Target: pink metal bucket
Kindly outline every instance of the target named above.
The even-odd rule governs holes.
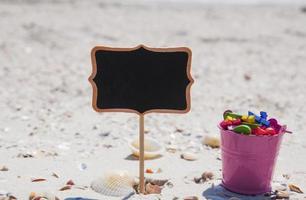
[[[222,183],[224,187],[231,191],[242,194],[247,194],[251,195],[260,194],[271,191],[271,181],[273,174],[274,168],[278,154],[284,131],[274,136],[248,136],[235,133],[231,131],[220,128],[221,132],[221,142],[222,158],[223,178]]]

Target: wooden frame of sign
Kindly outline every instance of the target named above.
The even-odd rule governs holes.
[[[91,84],[93,88],[92,105],[95,111],[100,112],[123,112],[136,113],[139,117],[139,163],[139,177],[140,181],[139,185],[140,193],[144,193],[145,188],[144,181],[144,115],[146,114],[155,112],[160,113],[186,113],[190,111],[191,105],[190,89],[194,81],[191,75],[191,59],[192,53],[190,49],[186,47],[170,48],[150,48],[143,45],[138,46],[133,48],[116,48],[101,46],[94,47],[91,52],[92,68],[92,73],[88,79]],[[98,88],[95,79],[98,70],[97,63],[97,52],[101,51],[104,52],[132,52],[140,50],[140,49],[144,51],[150,52],[163,53],[174,53],[179,52],[183,53],[187,55],[186,72],[185,72],[189,83],[187,85],[185,91],[185,98],[186,104],[184,109],[176,110],[178,109],[149,109],[142,112],[138,110],[127,108],[121,108],[123,107],[118,108],[114,107],[110,108],[100,108],[98,105]],[[100,90],[103,92],[103,89]]]

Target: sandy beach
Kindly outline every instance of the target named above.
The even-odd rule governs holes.
[[[171,146],[176,148],[175,152],[165,151],[161,158],[145,161],[145,168],[156,170],[161,169],[161,173],[145,174],[149,177],[167,179],[172,183],[164,187],[161,194],[141,196],[136,194],[124,199],[155,199],[168,200],[183,199],[188,196],[195,196],[199,199],[259,199],[272,199],[265,196],[244,196],[229,192],[220,187],[222,177],[220,148],[213,149],[201,143],[206,136],[220,137],[217,125],[222,119],[223,111],[229,109],[245,114],[249,109],[256,112],[263,110],[276,117],[294,133],[284,136],[273,179],[273,188],[284,186],[291,199],[306,199],[306,134],[305,78],[306,74],[306,4],[266,5],[237,5],[150,1],[35,1],[5,1],[0,2],[0,168],[4,166],[8,169],[0,171],[0,197],[10,194],[21,200],[27,200],[31,192],[46,192],[54,194],[60,199],[70,200],[74,198],[112,200],[125,198],[104,196],[92,190],[89,185],[94,179],[113,169],[126,170],[138,177],[138,161],[132,157],[128,142],[138,137],[138,116],[130,113],[97,113],[91,108],[92,88],[88,81],[91,71],[90,51],[94,46],[133,47],[142,44],[151,47],[168,47],[187,46],[193,51],[192,72],[195,82],[191,89],[191,111],[187,114],[149,114],[145,116],[146,137],[157,139],[164,148]],[[199,176],[205,171],[213,172],[214,176],[212,180],[198,184],[193,181],[193,176]],[[180,154],[192,150],[199,158],[194,161],[187,161],[181,158]],[[70,179],[76,185],[69,190],[59,191]],[[296,193],[288,189],[289,183],[297,186],[305,193]],[[31,182],[38,178],[46,179],[45,181]]]

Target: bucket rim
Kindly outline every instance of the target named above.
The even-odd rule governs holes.
[[[247,135],[235,133],[235,132],[231,130],[227,130],[218,125],[218,127],[221,131],[230,132],[228,133],[242,136],[252,137],[256,137],[269,138],[270,138],[283,136],[286,132],[286,125],[284,125],[282,129],[281,128],[280,133],[270,136],[271,135],[259,135],[261,136],[254,135],[250,134],[252,135]]]

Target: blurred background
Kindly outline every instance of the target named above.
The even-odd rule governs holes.
[[[138,117],[132,114],[120,113],[95,113],[91,107],[92,89],[87,79],[91,73],[90,51],[94,46],[133,47],[142,44],[151,47],[170,47],[187,46],[193,51],[192,72],[195,82],[192,88],[192,111],[185,115],[161,114],[151,114],[146,117],[146,127],[148,134],[166,144],[175,139],[179,143],[190,142],[197,146],[203,136],[218,134],[217,123],[221,120],[223,111],[229,109],[243,113],[249,110],[256,112],[263,110],[276,117],[295,134],[285,136],[278,169],[282,172],[292,173],[301,172],[295,180],[302,183],[306,176],[305,167],[298,161],[305,160],[306,146],[306,116],[306,80],[306,0],[231,0],[196,0],[192,1],[172,0],[121,1],[117,0],[99,1],[61,0],[0,0],[0,164],[9,163],[15,171],[12,179],[9,174],[0,176],[9,185],[8,189],[19,183],[15,175],[31,170],[33,162],[39,165],[41,160],[20,160],[26,153],[38,158],[51,156],[53,160],[46,161],[46,169],[56,163],[69,173],[70,166],[78,166],[82,159],[92,163],[95,156],[103,160],[103,152],[110,147],[118,148],[130,138],[138,135]],[[178,127],[182,129],[185,135],[172,135]],[[17,167],[24,164],[23,170]]]

